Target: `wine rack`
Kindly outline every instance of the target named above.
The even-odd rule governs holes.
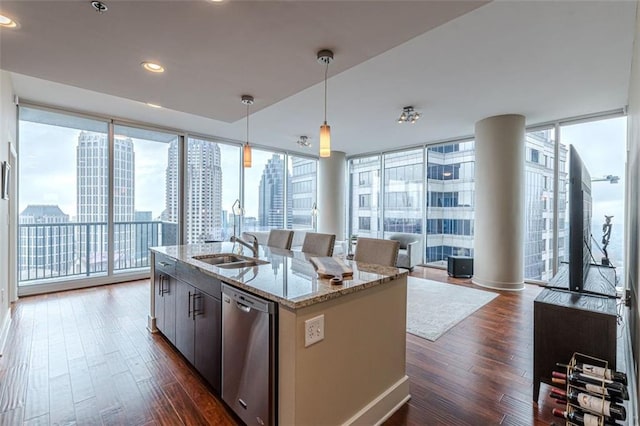
[[[626,374],[611,370],[609,363],[605,360],[574,352],[569,364],[557,364],[564,372],[555,371],[552,373],[553,381],[556,385],[564,384],[564,390],[552,389],[552,396],[560,399],[564,398],[565,410],[554,409],[553,414],[559,417],[564,417],[566,426],[621,426],[626,425],[626,412],[622,403],[629,398],[627,387]]]

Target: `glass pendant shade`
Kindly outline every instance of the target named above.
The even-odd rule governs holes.
[[[251,148],[248,142],[243,146],[243,166],[246,168],[251,168],[252,166],[252,153]]]
[[[320,143],[319,141],[320,146],[319,151],[320,157],[330,157],[331,148],[331,144],[330,127],[325,120],[324,125],[321,125],[320,130]]]

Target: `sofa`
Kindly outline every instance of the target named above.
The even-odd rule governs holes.
[[[406,233],[394,233],[387,238],[390,240],[394,240],[400,242],[397,262],[396,267],[405,268],[411,271],[413,270],[415,266],[421,263],[423,255],[423,250],[422,237],[421,235]]]

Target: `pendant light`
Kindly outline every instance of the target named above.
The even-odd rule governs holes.
[[[253,96],[249,95],[242,95],[242,102],[246,107],[246,142],[243,147],[243,166],[246,168],[252,168],[252,153],[251,148],[249,144],[249,106],[253,104],[254,100]]]
[[[327,123],[327,85],[328,67],[333,59],[333,51],[324,48],[317,53],[317,58],[318,62],[325,65],[324,92],[324,122],[320,129],[320,140],[319,144],[320,146],[319,151],[320,157],[329,157],[331,152],[330,127]]]

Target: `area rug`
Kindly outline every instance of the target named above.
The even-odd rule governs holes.
[[[429,340],[434,341],[465,318],[498,296],[498,293],[473,289],[461,286],[408,276],[407,305],[407,332]]]

